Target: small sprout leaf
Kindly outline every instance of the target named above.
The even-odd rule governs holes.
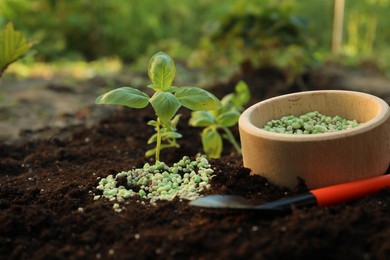
[[[189,125],[197,127],[206,127],[216,123],[215,121],[215,117],[208,111],[195,111],[191,113],[191,117],[189,121]]]
[[[159,86],[154,84],[151,84],[146,87],[153,89],[155,91],[160,91],[160,87]]]
[[[173,139],[171,140],[177,139],[182,137],[182,135],[176,132],[169,132],[161,134],[162,141],[163,140],[164,140]],[[157,141],[157,134],[155,134],[149,138],[147,142],[147,144],[151,144]]]
[[[127,106],[133,108],[143,108],[147,106],[149,101],[149,96],[145,93],[137,89],[129,87],[122,87],[113,90],[104,94],[100,96],[96,99],[96,104],[103,104],[122,105]]]
[[[249,89],[247,85],[244,81],[239,81],[235,87],[236,95],[233,96],[231,100],[232,103],[238,108],[242,108],[250,99],[250,93]]]
[[[163,140],[166,139],[177,139],[182,137],[182,135],[176,132],[166,132],[168,133],[163,133],[162,136]]]
[[[155,155],[156,153],[156,149],[154,148],[149,150],[145,153],[146,158],[147,157],[150,157]]]
[[[153,84],[156,85],[158,90],[163,91],[169,91],[169,87],[170,87],[173,81],[175,76],[176,70],[173,59],[166,54],[162,52],[158,52],[151,58],[148,69],[148,74]],[[155,89],[156,91],[156,88],[152,88]]]
[[[167,91],[165,92],[169,92],[173,93],[177,91],[178,87],[172,86],[171,86],[165,90]]]
[[[155,111],[157,115],[161,120],[162,122],[167,123],[170,121],[180,107],[181,106],[178,100],[172,93],[168,92],[164,92],[158,91],[160,92],[156,92],[150,99],[150,102]]]
[[[177,144],[162,144],[161,147],[161,149],[172,148],[172,147],[176,147],[176,148],[180,146]]]
[[[217,119],[218,124],[219,124],[226,127],[231,127],[237,124],[240,114],[238,111],[234,110],[232,111],[226,112],[219,115]]]
[[[182,87],[177,89],[175,95],[181,104],[191,110],[213,110],[217,109],[221,107],[221,103],[214,95],[207,91],[203,89],[196,87]]]
[[[232,99],[234,98],[234,94],[232,93],[225,95],[221,100],[222,106],[225,107],[229,106],[229,103],[232,103]]]
[[[157,133],[154,134],[148,139],[147,144],[151,144],[155,142],[156,142],[157,138]]]
[[[149,120],[147,124],[155,127],[157,126],[157,121],[154,120],[150,120],[150,122]]]
[[[205,128],[202,132],[201,137],[204,150],[208,157],[213,158],[220,158],[223,147],[222,138],[221,136],[215,128]]]
[[[181,115],[179,114],[175,116],[171,121],[171,127],[176,128],[177,125],[180,119]]]

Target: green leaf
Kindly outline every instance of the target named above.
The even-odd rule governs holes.
[[[168,133],[164,133],[161,135],[162,139],[162,140],[173,139],[177,139],[182,137],[183,136],[179,133],[175,132],[166,132]]]
[[[178,123],[180,119],[181,115],[179,115],[181,114],[177,115],[170,121],[171,125],[170,126],[174,129],[176,129]]]
[[[176,147],[176,148],[180,147],[180,145],[176,143],[170,143],[168,144],[162,144],[161,146],[161,150],[168,148],[171,148]]]
[[[238,108],[242,108],[250,99],[250,92],[249,88],[245,82],[243,81],[239,81],[235,87],[235,90],[236,92],[231,100],[232,103]]]
[[[163,90],[157,85],[151,84],[146,87],[153,89],[155,91],[161,91],[170,92],[172,93],[174,92],[179,88],[174,86],[169,86],[169,87]]]
[[[8,67],[8,65],[15,61],[25,53],[29,50],[30,46],[22,33],[14,30],[12,23],[8,23],[4,30],[0,32],[0,76],[4,70]]]
[[[191,117],[189,121],[189,125],[197,127],[206,127],[212,125],[216,123],[215,117],[208,111],[196,111],[191,113]]]
[[[127,106],[133,108],[143,108],[147,106],[149,101],[149,96],[145,93],[137,89],[129,87],[122,87],[113,90],[102,95],[97,98],[95,104],[105,104],[122,105]]]
[[[168,92],[163,92],[159,91],[154,94],[150,100],[150,102],[155,111],[156,114],[164,124],[169,124],[169,122],[176,113],[177,111],[180,107],[181,106],[178,100],[172,93]]]
[[[240,113],[237,111],[229,111],[219,115],[219,116],[217,119],[218,124],[227,127],[229,127],[233,126],[237,123],[240,116]]]
[[[173,59],[163,52],[159,52],[153,56],[150,60],[148,70],[148,74],[153,84],[158,86],[158,90],[167,91],[171,85],[173,81],[175,76],[176,70]]]
[[[156,148],[154,148],[149,150],[145,153],[146,158],[147,157],[150,157],[156,154]]]
[[[173,93],[177,91],[178,87],[174,86],[170,86],[164,91]]]
[[[218,132],[215,128],[205,128],[202,132],[201,137],[204,151],[207,155],[208,157],[213,158],[220,158],[223,147],[222,138]]]
[[[170,139],[173,140],[181,138],[183,136],[179,133],[175,132],[165,132],[167,133],[163,133],[162,132],[161,137],[163,141]],[[157,141],[157,134],[155,133],[148,139],[147,144],[151,144]]]
[[[221,107],[221,103],[214,95],[207,91],[203,89],[195,87],[180,87],[175,93],[175,95],[181,104],[191,110],[213,110],[217,109]]]
[[[153,89],[155,91],[161,91],[160,87],[159,86],[154,84],[151,84],[146,87]]]
[[[232,99],[234,98],[234,94],[232,93],[225,95],[221,100],[221,102],[223,107],[227,106],[232,103]]]
[[[157,133],[154,134],[148,139],[147,144],[151,144],[157,141]]]
[[[157,121],[154,120],[150,120],[150,122],[149,120],[147,124],[151,126],[157,127]]]

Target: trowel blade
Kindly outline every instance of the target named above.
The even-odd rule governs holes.
[[[253,209],[257,206],[252,204],[247,200],[244,197],[232,195],[207,195],[209,196],[204,196],[189,202],[189,205],[198,207],[211,208],[220,208],[241,209]]]

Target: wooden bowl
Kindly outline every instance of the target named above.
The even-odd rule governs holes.
[[[310,189],[352,181],[384,174],[389,166],[390,160],[390,110],[388,104],[380,98],[364,93],[349,91],[328,90],[330,91],[312,91],[302,92],[280,96],[263,101],[252,106],[243,112],[239,120],[239,126],[244,166],[250,168],[254,174],[259,174],[278,185],[293,188],[297,185],[298,177],[303,178]],[[333,116],[337,115],[350,120],[355,119],[362,124],[354,128],[335,132],[316,134],[306,134],[302,135],[275,133],[261,129],[268,120],[277,119],[289,115],[299,116],[311,111],[318,111],[324,115]]]

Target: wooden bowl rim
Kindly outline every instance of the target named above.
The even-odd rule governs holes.
[[[332,140],[339,139],[365,133],[381,125],[387,121],[390,116],[390,109],[388,104],[383,100],[376,96],[358,91],[336,90],[318,90],[316,91],[306,91],[283,95],[268,99],[255,104],[245,110],[241,115],[239,119],[239,128],[244,131],[254,136],[266,139],[289,142],[306,142],[326,140]],[[373,118],[366,122],[365,122],[358,126],[350,129],[341,131],[317,134],[304,134],[300,135],[269,132],[254,125],[250,121],[250,116],[257,108],[259,106],[273,102],[277,100],[289,98],[296,98],[303,95],[322,94],[320,93],[328,94],[337,93],[335,94],[357,95],[372,99],[378,103],[380,107],[379,113]]]

